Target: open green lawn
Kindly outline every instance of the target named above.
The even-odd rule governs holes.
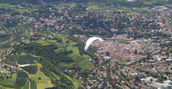
[[[101,8],[100,9],[99,5],[89,5],[88,8],[92,10],[100,10]]]
[[[38,9],[24,8],[17,8],[17,5],[13,5],[5,3],[0,3],[0,8],[9,8],[20,13],[28,12],[37,11]]]
[[[38,70],[36,74],[31,74],[31,79],[35,81],[37,85],[37,89],[44,89],[49,87],[53,87],[53,85],[48,77],[42,72],[40,70],[42,67],[42,65],[38,63],[37,62]],[[42,79],[39,79],[40,78]]]
[[[11,30],[18,30],[16,29],[21,30],[27,30],[31,28],[32,26],[32,24],[26,24],[24,25],[16,26],[8,28]]]
[[[25,56],[28,55],[24,52],[21,52],[20,55],[21,56]]]
[[[102,2],[99,3],[97,2],[91,2],[87,3],[88,6],[87,7],[92,10],[97,10],[95,11],[99,10],[102,10],[101,6],[104,6],[106,4]]]
[[[22,88],[21,86],[21,89],[29,89],[29,79]]]
[[[54,77],[58,80],[60,80],[62,78],[56,74],[52,72],[50,73],[53,74]]]
[[[161,39],[163,37],[161,36],[154,36],[151,38],[156,39]]]
[[[0,3],[0,8],[15,8],[16,6],[17,5],[13,5],[4,3]]]
[[[71,82],[72,80],[73,86],[74,84],[74,89],[78,89],[79,87],[79,81],[68,76],[69,75],[64,74]]]
[[[20,13],[23,13],[28,12],[37,11],[39,9],[25,9],[21,8],[20,9],[16,9],[14,10]]]
[[[121,12],[125,11],[125,9],[118,9],[115,11]]]
[[[26,12],[30,12],[30,10],[28,9],[15,9],[15,11],[22,13]]]
[[[4,80],[0,80],[0,87],[1,85],[3,89],[19,89],[19,87],[15,85],[16,77],[17,77],[17,73],[13,73],[12,76],[12,78],[10,79]]]
[[[158,3],[161,4],[166,3],[170,0],[144,0],[143,2],[146,4],[153,4]]]
[[[90,57],[88,55],[84,55],[80,58],[85,60],[81,60],[81,61],[78,65],[84,70],[88,69],[94,65],[89,61],[89,59]]]
[[[126,62],[122,60],[117,60],[119,61],[115,61],[117,62],[121,65],[125,65],[126,63]]]

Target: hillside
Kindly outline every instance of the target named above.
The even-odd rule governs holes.
[[[58,87],[58,89],[71,88],[71,89],[80,87],[79,86],[79,81],[73,78],[73,76],[75,73],[75,71],[82,71],[86,70],[91,67],[92,63],[90,63],[89,59],[90,57],[87,52],[81,52],[84,50],[80,50],[79,45],[84,45],[81,43],[75,42],[72,39],[65,35],[52,33],[51,32],[47,33],[42,32],[44,33],[39,33],[36,35],[42,36],[47,35],[52,36],[52,39],[48,39],[42,40],[41,39],[23,42],[22,42],[18,45],[13,46],[15,51],[11,53],[13,54],[8,56],[7,55],[7,60],[3,61],[6,63],[15,65],[16,64],[30,64],[31,66],[26,67],[22,68],[27,71],[31,77],[31,87],[35,87],[32,89],[40,89],[54,87]],[[28,81],[22,81],[17,76],[16,80],[20,80],[20,82],[23,82],[23,84],[17,84],[10,87],[13,88],[18,87],[22,88],[22,87],[27,85],[29,80],[28,79],[28,75],[27,78],[23,79]],[[10,86],[8,82],[2,82],[1,81],[2,85],[6,85]],[[69,70],[73,70],[72,72],[68,72]],[[34,36],[32,39],[35,38]]]
[[[0,89],[155,89],[155,88],[159,89],[167,85],[167,81],[172,83],[172,39],[172,0],[0,0]],[[87,51],[84,50],[84,47],[87,42],[89,43],[88,39],[94,37],[102,38],[103,42],[95,39]],[[172,86],[169,83],[167,87]]]

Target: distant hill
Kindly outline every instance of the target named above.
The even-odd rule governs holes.
[[[172,4],[172,0],[0,0],[0,3],[9,3],[13,4],[26,3],[26,2],[29,3],[36,4],[42,1],[49,3],[54,2],[74,2],[79,3],[94,2],[100,2],[109,3],[107,2],[116,3],[120,3],[118,2],[123,3],[131,3],[136,2],[137,3],[152,4],[164,4],[165,3]]]

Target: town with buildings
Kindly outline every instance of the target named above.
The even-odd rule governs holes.
[[[158,88],[165,87],[165,89],[167,89],[171,87],[171,85],[172,81],[170,80],[172,76],[171,74],[172,70],[172,55],[170,52],[169,54],[165,52],[165,48],[161,48],[160,43],[157,43],[158,40],[154,39],[150,39],[146,40],[147,39],[141,39],[135,40],[132,38],[126,38],[125,35],[121,35],[117,36],[115,34],[115,37],[113,37],[102,42],[97,40],[98,41],[93,42],[92,45],[93,46],[97,48],[97,52],[95,53],[96,59],[97,57],[98,64],[89,70],[88,77],[85,81],[86,81],[86,83],[82,81],[83,83],[82,87],[87,87],[88,89],[95,88],[100,88],[103,86],[106,88],[113,88],[112,84],[116,84],[117,87],[128,89],[133,88],[139,89],[143,88]],[[87,36],[82,35],[75,35],[75,37],[80,38],[83,42],[86,37]],[[129,79],[127,80],[120,81],[122,80],[121,76],[122,74],[125,79]],[[83,79],[81,77],[77,74],[79,79]],[[108,80],[108,78],[109,77],[112,79]],[[164,43],[163,39],[162,41],[161,39],[162,43]],[[106,79],[106,82],[104,82],[104,79]],[[161,78],[158,77],[160,74]],[[131,79],[133,80],[128,80]],[[144,84],[146,83],[147,85]],[[104,86],[107,85],[109,86]]]
[[[100,2],[102,3],[94,2],[80,2],[80,0],[76,3],[70,2],[71,3],[46,2],[46,0],[38,0],[38,2],[11,3],[5,4],[0,2],[0,89],[57,89],[172,89],[172,5],[169,0],[165,0],[169,3],[158,4],[160,3],[150,4],[146,4],[149,2],[142,2],[145,0],[126,0],[128,3],[121,2],[117,2],[110,4],[112,2]],[[96,40],[92,42],[88,50],[84,50],[87,40],[92,37],[100,37],[103,41]]]

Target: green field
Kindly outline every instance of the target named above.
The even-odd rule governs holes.
[[[53,87],[53,85],[48,77],[42,72],[40,70],[42,67],[42,65],[38,63],[36,63],[36,64],[38,68],[38,70],[36,74],[29,74],[31,75],[31,79],[35,81],[37,85],[37,89],[44,89],[49,87]]]
[[[92,65],[89,61],[90,56],[89,58],[89,56],[84,54],[82,55],[80,55],[79,49],[77,47],[73,47],[71,46],[76,44],[76,43],[71,41],[67,39],[63,36],[62,35],[58,35],[58,38],[61,39],[62,39],[62,41],[63,45],[62,45],[57,42],[55,41],[57,40],[49,40],[45,41],[41,40],[38,40],[35,42],[43,46],[53,45],[52,44],[59,46],[57,47],[60,47],[53,52],[59,53],[64,51],[63,47],[65,47],[65,51],[72,51],[72,53],[67,56],[70,57],[80,64],[77,64],[84,70],[88,69]],[[61,66],[66,67],[71,67],[76,63],[70,63],[70,64],[62,62],[58,64]],[[80,61],[81,58],[83,61]],[[69,43],[66,43],[67,42]]]
[[[5,3],[0,3],[0,8],[8,8],[12,10],[16,11],[20,13],[30,12],[35,11],[39,10],[38,9],[24,8],[18,8],[17,5],[13,5]]]
[[[11,77],[11,79],[4,80],[0,80],[0,87],[1,85],[3,89],[19,89],[19,87],[15,85],[16,77],[17,77],[17,73],[13,73]]]
[[[27,30],[31,28],[32,28],[33,25],[31,24],[27,24],[18,26],[10,27],[9,30]]]
[[[18,8],[20,9],[16,9],[14,10],[20,13],[23,13],[28,12],[37,11],[39,9],[28,9]]]
[[[101,8],[100,9],[99,5],[89,5],[88,8],[92,10],[100,10]]]
[[[16,6],[17,5],[13,5],[5,3],[0,3],[0,8],[15,8]]]
[[[171,0],[144,0],[143,2],[146,4],[154,4],[159,3],[160,4],[167,3]]]
[[[69,75],[64,74],[71,82],[72,80],[73,86],[74,84],[74,89],[78,89],[79,87],[79,81],[68,76]]]
[[[20,55],[21,56],[25,56],[28,55],[24,52],[21,52]]]
[[[35,35],[38,36],[43,36],[46,34],[52,35],[55,39],[51,40],[36,40],[32,42],[31,41],[29,42],[23,43],[20,45],[13,46],[18,51],[18,55],[8,56],[6,62],[6,63],[17,64],[15,63],[22,64],[31,64],[31,66],[25,67],[23,68],[26,74],[27,71],[31,77],[31,87],[39,89],[43,89],[56,86],[63,87],[69,87],[73,89],[77,89],[79,87],[79,83],[77,79],[72,79],[73,73],[71,74],[64,73],[64,69],[68,69],[72,68],[78,70],[85,70],[89,69],[93,65],[89,60],[90,56],[88,54],[83,48],[84,44],[82,44],[75,40],[70,38],[66,35],[61,34],[57,34],[50,32],[42,33],[44,32],[39,32]],[[29,82],[27,77],[27,81],[21,85],[19,84],[20,85],[22,89],[27,89],[29,86]],[[12,41],[16,40],[16,38],[20,40],[22,35],[22,34],[19,36],[11,38]],[[14,87],[16,86],[12,86],[12,88]],[[36,72],[31,72],[34,71]]]
[[[125,65],[127,63],[125,61],[121,60],[117,61],[115,62],[117,62],[121,65]]]
[[[29,89],[29,79],[22,88],[21,86],[21,89]]]

